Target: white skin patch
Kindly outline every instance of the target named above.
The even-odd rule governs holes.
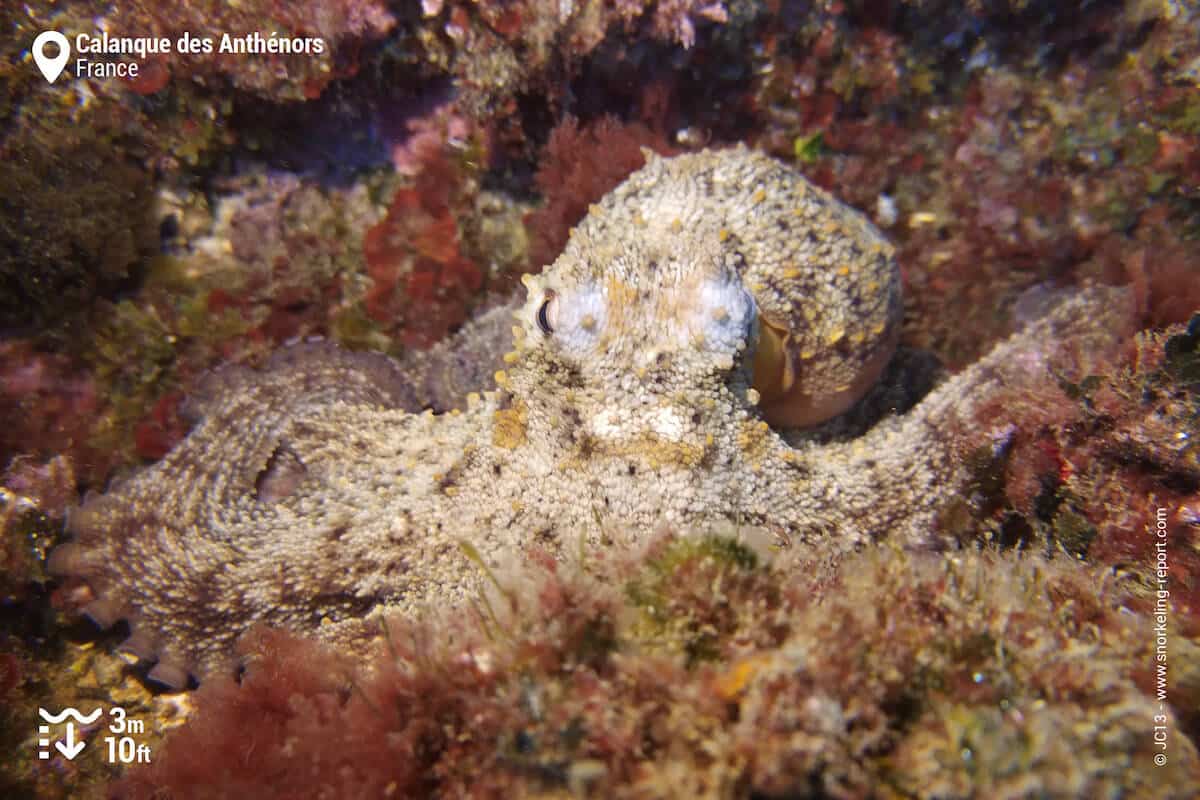
[[[740,281],[707,281],[700,287],[698,307],[691,319],[704,338],[705,348],[732,355],[746,342],[752,338],[757,315],[753,297]]]
[[[602,289],[594,284],[589,284],[567,294],[559,294],[550,302],[547,317],[553,330],[553,336],[564,351],[578,358],[583,357],[594,348],[599,334],[607,326],[607,303]]]
[[[590,433],[600,439],[617,440],[628,436],[631,431],[644,431],[667,441],[682,442],[688,429],[688,423],[679,409],[671,406],[650,407],[642,406],[632,410],[611,408],[602,410],[591,418],[589,426]]]

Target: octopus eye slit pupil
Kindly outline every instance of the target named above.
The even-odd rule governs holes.
[[[549,305],[553,297],[547,297],[540,306],[537,313],[536,318],[539,329],[548,336],[554,332],[548,318],[548,311]]]

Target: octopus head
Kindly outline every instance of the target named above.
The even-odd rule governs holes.
[[[608,251],[572,246],[541,276],[526,276],[527,301],[518,313],[520,324],[518,352],[522,360],[544,376],[572,375],[577,388],[617,389],[629,394],[661,394],[747,375],[757,333],[757,314],[754,299],[743,283],[741,256],[717,248],[686,251],[636,240]]]

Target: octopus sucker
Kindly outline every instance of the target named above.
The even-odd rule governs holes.
[[[869,389],[894,349],[901,311],[900,280],[890,246],[867,220],[781,163],[742,147],[648,160],[577,226],[560,256],[542,274],[525,279],[525,298],[487,312],[434,352],[398,361],[315,342],[287,346],[258,369],[231,367],[212,374],[190,404],[194,428],[165,458],[85,502],[72,517],[73,540],[50,556],[54,572],[90,586],[96,622],[130,621],[132,654],[156,664],[149,676],[173,688],[237,664],[235,641],[256,623],[287,628],[351,646],[378,634],[379,612],[419,615],[429,607],[463,604],[479,591],[484,572],[516,557],[532,539],[553,552],[612,545],[611,530],[645,536],[665,520],[702,532],[752,520],[800,546],[819,535],[848,550],[886,536],[908,547],[937,545],[936,513],[966,482],[955,431],[973,429],[973,414],[995,391],[1039,379],[1073,336],[1099,349],[1117,342],[1128,293],[1097,287],[1059,298],[977,364],[945,382],[907,413],[886,418],[853,440],[823,444],[792,436],[780,426],[812,424],[839,412]]]
[[[126,653],[144,661],[149,661],[153,659],[158,651],[158,645],[154,638],[144,630],[139,629],[117,645],[116,649],[120,652]]]
[[[85,605],[80,609],[82,614],[89,618],[97,627],[104,630],[109,628],[126,616],[126,610],[121,602],[111,595],[107,595],[93,600]]]
[[[180,690],[187,687],[189,680],[189,673],[187,669],[179,665],[166,662],[161,662],[154,665],[147,674],[148,679],[169,689]]]

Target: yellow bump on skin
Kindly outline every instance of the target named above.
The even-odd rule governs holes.
[[[504,370],[497,370],[494,375],[494,380],[496,384],[507,389],[507,384],[508,376]]]
[[[866,287],[866,291],[870,294],[874,294],[878,293],[881,284],[877,281],[870,281]]]
[[[802,272],[799,268],[792,267],[784,270],[782,276],[784,279],[791,280],[795,279],[801,276]]]
[[[872,335],[878,336],[883,332],[886,326],[884,322],[880,322],[872,327],[871,331]]]
[[[449,411],[450,416],[458,416],[462,414],[461,409],[454,408]]]
[[[831,331],[828,335],[826,339],[827,344],[834,345],[842,339],[845,335],[845,328],[839,327]]]
[[[801,351],[800,356],[802,360],[810,360],[815,356],[815,352],[811,349],[805,349]]]
[[[603,209],[598,205],[594,203],[589,205],[588,210],[589,214],[596,216],[601,216],[603,213]]]
[[[493,413],[493,422],[492,441],[495,446],[505,449],[514,449],[526,442],[526,429],[525,422],[520,411],[516,409],[499,409]]]
[[[762,457],[766,454],[770,439],[770,425],[761,419],[756,422],[748,421],[740,427],[737,433],[737,445],[742,452],[752,460],[751,469],[754,470],[754,465],[761,461]]]
[[[511,365],[517,362],[520,358],[520,354],[515,351],[511,351],[504,354],[503,359],[504,363]]]
[[[525,336],[526,332],[523,326],[513,326],[511,330],[512,330],[512,334],[515,341],[519,342],[523,340]]]
[[[594,330],[596,326],[596,322],[595,317],[591,314],[587,314],[580,320],[580,326],[585,330],[590,332]]]
[[[634,224],[640,227],[645,227],[646,221],[643,215],[639,212],[635,212],[633,219]]]
[[[705,439],[705,447],[710,448],[714,445],[715,441],[714,435],[711,432],[706,434]]]
[[[729,238],[730,234],[729,230],[724,228],[719,231],[718,237],[720,242],[726,242]]]
[[[753,194],[752,199],[752,203],[758,204],[764,201],[766,197],[766,192],[764,189],[760,188]]]
[[[681,231],[682,227],[682,221],[678,218],[674,218],[670,225],[672,232],[677,232]]]
[[[452,497],[458,494],[458,488],[453,486],[448,486],[444,488],[443,493],[447,496]]]
[[[803,207],[798,207],[793,210],[793,215],[799,217],[804,216],[805,212]]]
[[[837,274],[844,277],[850,274],[851,269],[848,265],[844,265],[837,269]]]
[[[851,341],[854,345],[858,345],[862,344],[865,339],[865,334],[861,331],[857,331],[850,336]]]
[[[481,403],[481,396],[476,392],[469,392],[466,398],[468,409],[471,409],[477,406]]]

